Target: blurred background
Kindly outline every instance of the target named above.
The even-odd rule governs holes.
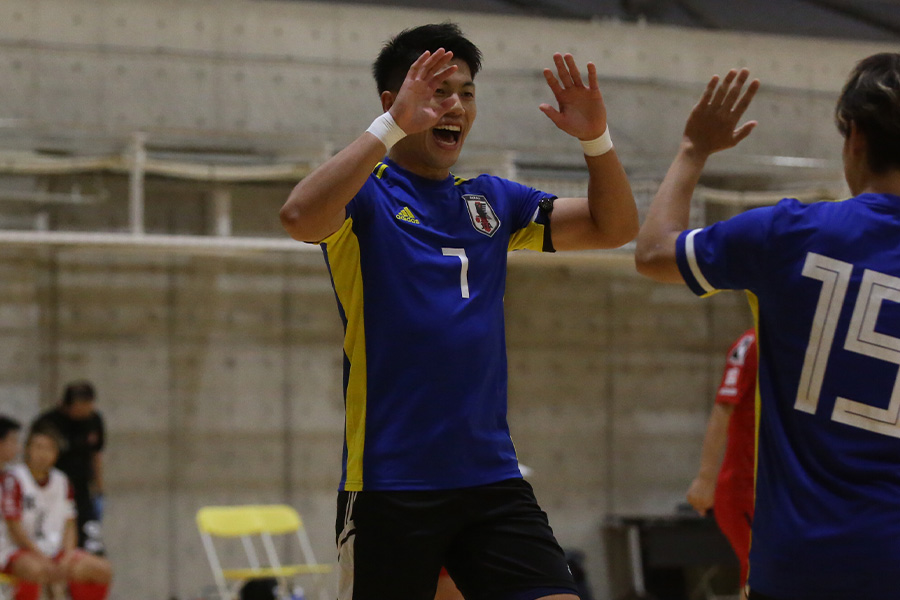
[[[278,223],[278,210],[297,180],[361,133],[381,110],[369,67],[384,41],[405,27],[453,19],[484,52],[484,71],[477,77],[479,116],[455,175],[499,174],[562,196],[583,195],[587,181],[579,145],[542,116],[537,106],[553,99],[541,73],[554,52],[572,52],[579,65],[596,62],[614,143],[629,174],[643,215],[676,149],[686,116],[711,75],[746,65],[763,85],[747,116],[761,124],[740,147],[712,158],[693,202],[692,221],[697,227],[788,196],[809,200],[843,198],[840,137],[833,124],[833,104],[853,63],[877,51],[895,51],[900,40],[900,10],[894,2],[835,0],[529,0],[303,2],[250,0],[0,0],[0,410],[25,422],[56,403],[69,380],[91,379],[107,426],[104,537],[115,572],[114,599],[197,599],[209,594],[213,581],[194,522],[196,510],[210,504],[289,502],[303,514],[319,560],[334,560],[333,528],[343,426],[341,324],[319,248],[289,240]],[[630,246],[619,251],[511,256],[506,299],[510,378],[510,423],[517,450],[562,545],[580,550],[596,599],[621,598],[616,565],[630,560],[627,548],[603,532],[617,516],[663,516],[675,513],[698,466],[703,432],[729,344],[752,323],[744,296],[728,292],[700,302],[685,289],[654,284],[635,275]]]

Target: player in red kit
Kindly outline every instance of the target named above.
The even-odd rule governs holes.
[[[747,581],[751,525],[753,513],[753,484],[757,355],[756,334],[754,329],[749,329],[736,340],[729,350],[722,379],[709,420],[703,446],[700,469],[687,494],[688,501],[703,516],[712,508],[716,521],[730,543],[740,561],[741,569],[740,583],[742,588]]]

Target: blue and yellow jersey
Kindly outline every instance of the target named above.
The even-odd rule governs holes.
[[[751,589],[778,598],[799,598],[871,600],[900,597],[895,575],[900,567],[900,250],[900,196],[864,194],[842,202],[805,205],[787,198],[774,207],[753,210],[707,228],[682,233],[677,242],[677,263],[686,282],[700,296],[724,289],[746,289],[756,316],[759,359],[756,479],[749,582]]]
[[[470,180],[449,177],[442,181],[424,179],[388,161],[380,163],[347,208],[344,226],[321,242],[345,327],[344,349],[345,437],[341,490],[414,490],[449,489],[480,485],[521,476],[507,425],[507,371],[503,303],[509,249],[551,250],[548,217],[538,204],[548,194],[498,177],[483,175]]]

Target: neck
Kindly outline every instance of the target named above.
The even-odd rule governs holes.
[[[450,174],[449,168],[433,168],[423,165],[418,162],[406,160],[402,153],[396,155],[392,153],[388,155],[390,159],[405,170],[410,172],[423,178],[439,181],[446,179]]]
[[[871,175],[864,187],[861,193],[891,194],[892,195],[900,196],[900,169],[893,169],[881,174]]]
[[[43,470],[36,469],[35,467],[29,465],[28,467],[35,481],[41,482],[47,479],[49,475],[49,469]]]
[[[434,165],[435,160],[430,160],[426,146],[427,142],[423,138],[423,134],[417,134],[403,139],[392,147],[388,157],[399,166],[408,171],[423,178],[440,181],[446,179],[450,173],[450,166]]]

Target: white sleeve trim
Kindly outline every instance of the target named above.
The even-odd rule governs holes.
[[[706,293],[710,293],[716,291],[715,287],[711,286],[701,271],[697,262],[694,244],[694,237],[702,229],[695,229],[688,233],[685,240],[685,249],[687,260],[693,275],[700,286]]]

